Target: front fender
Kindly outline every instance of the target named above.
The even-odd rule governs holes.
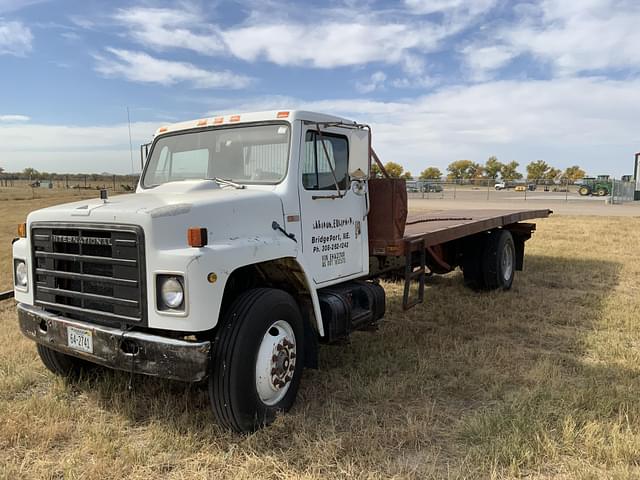
[[[196,279],[206,279],[209,273],[215,273],[217,278],[216,283],[206,285],[209,310],[214,323],[210,323],[207,329],[212,328],[217,324],[221,305],[227,281],[233,272],[240,268],[259,263],[286,258],[290,258],[297,262],[304,276],[313,306],[317,329],[320,336],[324,336],[319,302],[316,290],[306,267],[298,244],[285,236],[269,237],[255,236],[257,237],[230,240],[226,242],[217,242],[206,247],[207,253],[198,258],[189,265],[189,277]]]
[[[191,331],[202,331],[211,329],[217,325],[226,284],[233,271],[241,267],[282,258],[296,258],[298,254],[298,246],[296,242],[282,235],[276,236],[255,236],[214,242],[197,250],[198,254],[191,259],[186,268],[186,272],[189,303],[189,313],[187,319]]]

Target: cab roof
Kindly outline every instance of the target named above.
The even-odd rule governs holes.
[[[155,135],[212,126],[225,125],[277,120],[291,122],[299,120],[322,123],[331,122],[354,123],[353,121],[341,117],[320,113],[301,110],[271,110],[269,111],[252,112],[233,114],[227,114],[209,117],[166,125],[161,127],[156,130]]]

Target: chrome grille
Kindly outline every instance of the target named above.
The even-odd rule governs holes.
[[[146,324],[144,258],[144,241],[142,230],[135,226],[92,224],[34,224],[31,229],[35,303],[50,311],[62,313],[68,317],[110,324]]]

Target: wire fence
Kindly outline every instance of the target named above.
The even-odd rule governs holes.
[[[488,201],[497,200],[512,200],[545,199],[568,202],[573,201],[598,200],[619,204],[634,201],[635,182],[609,178],[602,179],[587,179],[573,182],[566,179],[557,180],[541,179],[532,179],[512,181],[505,181],[490,179],[423,180],[407,179],[407,190],[409,198]]]
[[[135,191],[139,177],[135,175],[126,175],[64,174],[28,175],[0,174],[0,200],[22,200],[44,198],[61,195],[82,197],[91,196],[91,191],[95,191],[105,189],[114,194],[131,193]]]
[[[619,204],[633,201],[636,194],[636,181],[625,181],[611,178],[593,179],[579,181],[539,179],[505,181],[481,178],[479,179],[437,179],[429,180],[407,179],[407,190],[409,198],[486,201],[499,200],[523,200],[544,198],[557,201],[603,200],[608,203]],[[14,195],[35,198],[45,196],[49,193],[64,191],[81,195],[89,191],[105,189],[115,193],[130,193],[135,191],[139,177],[135,175],[58,174],[36,175],[29,177],[22,175],[0,174],[0,192],[10,196],[12,191]]]

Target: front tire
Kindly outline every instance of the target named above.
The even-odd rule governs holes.
[[[38,354],[42,362],[46,368],[55,374],[63,377],[72,378],[79,378],[83,373],[87,373],[95,368],[95,365],[82,359],[67,355],[40,344],[36,344]]]
[[[274,421],[277,413],[288,411],[295,401],[302,374],[304,354],[303,322],[299,308],[292,296],[281,290],[266,288],[251,289],[240,295],[225,312],[214,342],[208,388],[213,413],[220,424],[241,433],[253,431]]]

